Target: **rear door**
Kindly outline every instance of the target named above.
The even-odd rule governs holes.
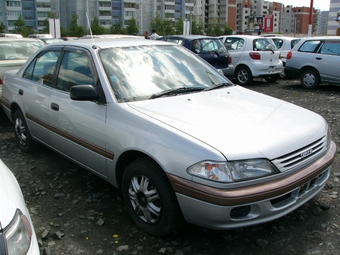
[[[41,52],[37,57],[33,59],[24,72],[23,76],[20,80],[21,85],[18,91],[18,96],[20,96],[23,104],[21,108],[27,120],[32,136],[45,143],[49,143],[50,139],[51,131],[48,124],[50,119],[49,104],[49,100],[52,89],[51,84],[53,73],[59,57],[61,48],[59,46],[46,51]]]
[[[236,66],[241,58],[245,47],[245,40],[241,38],[237,37],[226,37],[224,41],[224,44],[230,54],[231,54],[232,58],[232,62],[234,66]]]
[[[322,80],[325,81],[340,83],[339,65],[340,61],[340,39],[338,40],[326,40],[326,41],[322,43],[321,47],[318,52],[314,55],[313,63],[318,69]]]

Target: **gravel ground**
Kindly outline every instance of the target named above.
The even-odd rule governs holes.
[[[289,214],[277,220],[265,224],[228,231],[217,231],[186,224],[174,236],[166,238],[158,238],[150,236],[136,228],[126,213],[118,191],[96,176],[82,169],[55,153],[45,148],[34,154],[26,154],[20,151],[15,142],[12,126],[1,109],[0,114],[0,157],[15,174],[23,191],[38,236],[42,254],[62,255],[67,254],[87,254],[91,255],[100,254],[110,255],[115,254],[125,254],[148,255],[157,254],[182,255],[215,255],[224,254],[235,255],[242,254],[251,255],[255,254],[298,255],[340,254],[339,183],[340,173],[339,148],[333,167],[331,176],[322,192],[306,204]],[[324,86],[314,91],[304,90],[296,80],[281,80],[275,83],[268,83],[259,79],[247,88],[291,102],[321,114],[329,122],[334,140],[339,147],[340,135],[340,87],[332,86]]]

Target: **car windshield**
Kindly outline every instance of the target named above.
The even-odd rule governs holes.
[[[216,87],[221,87],[221,84],[233,85],[230,81],[222,75],[214,68],[186,49],[177,45],[154,45],[150,46],[139,46],[105,49],[101,50],[99,54],[107,76],[110,83],[119,102],[143,100],[157,98],[159,94],[170,96],[186,93],[196,93],[205,89]],[[173,91],[177,93],[164,93]]]
[[[18,41],[14,40],[0,42],[0,60],[8,60],[27,59],[40,48],[44,46],[44,43],[36,41],[37,42],[33,41],[23,40]]]

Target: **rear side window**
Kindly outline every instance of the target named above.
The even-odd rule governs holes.
[[[226,38],[225,42],[224,43],[225,47],[229,50],[237,50],[242,48],[244,44],[244,39],[240,38]]]
[[[326,41],[321,47],[320,52],[321,54],[334,55],[340,55],[340,41]]]
[[[52,80],[55,67],[57,63],[58,58],[60,54],[60,51],[47,51],[49,52],[44,52],[37,57],[37,58],[33,60],[29,66],[25,71],[23,75],[24,78],[49,86],[52,86]]]
[[[305,52],[314,53],[316,52],[321,41],[319,40],[307,40],[309,41],[305,41],[302,45],[299,50],[301,52]]]
[[[299,39],[294,39],[296,40],[292,40],[291,43],[291,49],[293,49],[296,44],[301,40]]]

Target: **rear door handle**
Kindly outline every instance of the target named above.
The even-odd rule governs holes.
[[[51,103],[51,109],[55,111],[59,111],[59,105],[55,103]]]
[[[316,57],[317,60],[322,60],[322,58],[320,57]]]
[[[18,93],[19,95],[23,95],[23,93],[24,93],[22,89],[19,89]]]

